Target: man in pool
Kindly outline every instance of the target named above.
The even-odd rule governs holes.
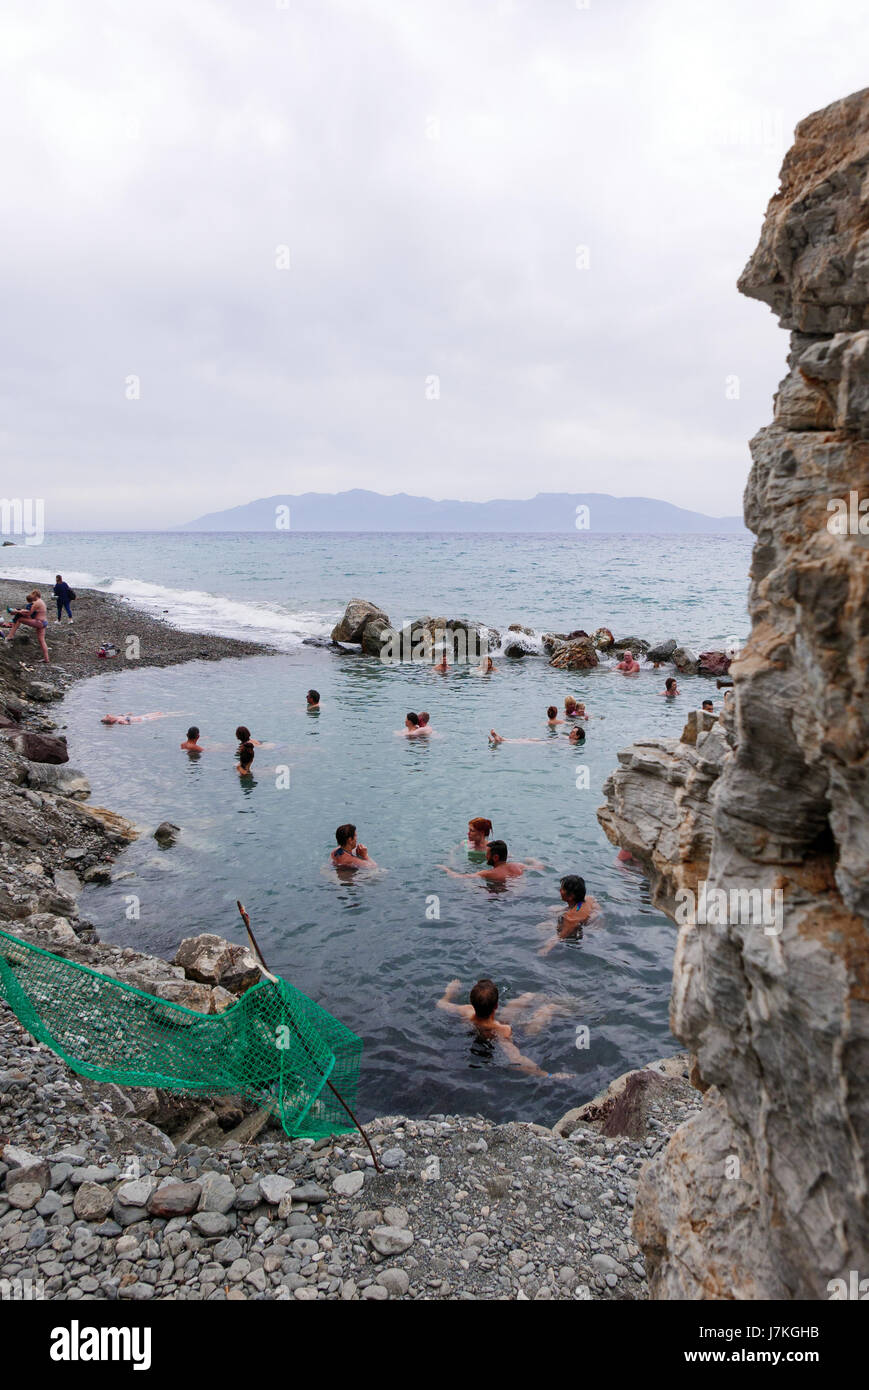
[[[547,722],[550,727],[553,727],[564,722],[558,715],[558,708],[554,705],[550,705],[547,709]]]
[[[320,695],[318,691],[311,689],[306,694],[307,711],[319,711],[320,705]]]
[[[461,981],[455,978],[449,982],[441,999],[437,1001],[437,1007],[473,1025],[482,1038],[497,1040],[510,1061],[526,1074],[542,1077],[555,1076],[559,1079],[568,1079],[565,1073],[552,1074],[546,1072],[530,1059],[524,1056],[513,1041],[511,1025],[496,1018],[499,1005],[499,991],[492,979],[482,978],[470,990],[469,1004],[456,1003],[455,996],[461,987]],[[538,1031],[557,1009],[551,1003],[543,1002],[528,1019],[528,1031]],[[539,995],[528,993],[507,1004],[501,1011],[502,1019],[509,1013],[513,1017],[539,1000]]]
[[[355,825],[347,823],[337,827],[335,834],[338,848],[330,853],[331,862],[336,869],[349,869],[354,870],[364,867],[376,867],[375,861],[370,858],[366,847],[358,842]]]
[[[420,711],[418,717],[418,722],[419,732],[427,734],[432,732],[430,725],[430,714],[426,711]]]
[[[451,876],[458,878],[482,878],[491,882],[502,882],[521,876],[525,871],[525,867],[544,867],[536,861],[526,861],[525,865],[519,863],[508,861],[508,848],[503,840],[490,841],[486,848],[486,856],[487,868],[470,873],[460,873],[443,864],[437,865]]]
[[[594,898],[587,894],[584,878],[577,875],[567,875],[560,880],[560,897],[568,908],[558,918],[556,934],[547,940],[537,954],[546,955],[561,941],[571,938],[581,938],[583,925],[591,919],[599,910],[599,906]]]
[[[576,744],[584,743],[586,736],[584,728],[580,725],[575,725],[570,731],[568,737],[570,742]]]
[[[188,729],[186,740],[180,744],[180,749],[183,751],[199,753],[204,751],[198,741],[201,732],[197,726],[192,726]]]
[[[623,654],[623,660],[614,668],[618,671],[626,675],[634,675],[640,672],[640,667],[630,650],[625,650]]]

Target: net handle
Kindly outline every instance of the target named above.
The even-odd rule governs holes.
[[[350,1107],[332,1082],[326,1077],[326,1084],[339,1102],[364,1140],[371,1155],[376,1172],[383,1174],[384,1170],[367,1134]],[[241,901],[237,899],[237,906],[253,951],[262,972],[267,978],[276,983],[278,982],[277,978],[268,968],[251,926],[249,915]],[[290,1018],[290,1025],[299,1037],[298,1031]]]

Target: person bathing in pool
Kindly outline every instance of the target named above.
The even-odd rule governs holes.
[[[486,868],[470,873],[462,873],[442,864],[437,866],[453,877],[466,879],[481,878],[489,882],[503,882],[521,876],[527,868],[544,868],[540,861],[528,860],[523,863],[509,861],[507,844],[501,840],[495,840],[486,845]]]
[[[526,1074],[541,1077],[555,1076],[559,1079],[568,1079],[568,1073],[551,1074],[546,1072],[537,1064],[522,1054],[512,1038],[512,1025],[502,1020],[509,1014],[514,1017],[538,1001],[540,996],[531,993],[523,995],[503,1007],[500,1019],[496,1017],[499,1007],[499,991],[492,979],[484,978],[477,981],[469,993],[469,1004],[456,1003],[455,996],[462,986],[460,980],[454,979],[448,983],[442,997],[437,1002],[437,1007],[472,1025],[483,1040],[497,1040],[510,1062]],[[556,1010],[554,1005],[543,1002],[528,1019],[528,1030],[538,1031]]]
[[[355,870],[364,867],[377,867],[374,861],[370,858],[366,847],[358,842],[355,825],[347,823],[337,827],[335,834],[338,848],[332,851],[330,858],[333,865],[336,869],[348,869]]]
[[[566,909],[558,918],[556,934],[547,940],[537,953],[546,956],[560,942],[569,938],[581,938],[583,925],[594,917],[600,910],[596,900],[587,893],[584,879],[577,875],[567,875],[560,880],[560,895],[563,902],[567,905]]]
[[[492,822],[484,817],[476,817],[469,820],[468,825],[468,834],[465,848],[470,852],[485,853],[488,847],[488,838],[492,832]]]
[[[100,722],[104,724],[115,725],[127,725],[140,722],[146,722],[165,717],[171,717],[170,712],[153,712],[141,715],[134,715],[130,713],[121,716],[109,714],[103,716]]]

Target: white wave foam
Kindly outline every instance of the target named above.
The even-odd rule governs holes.
[[[308,636],[328,636],[340,613],[331,615],[307,611],[295,612],[264,603],[242,601],[198,590],[178,590],[167,586],[131,578],[98,576],[84,571],[64,571],[65,580],[74,588],[88,588],[113,595],[138,609],[163,618],[181,630],[203,632],[268,643],[283,649],[296,647]],[[27,578],[41,585],[54,584],[54,573],[27,568]]]

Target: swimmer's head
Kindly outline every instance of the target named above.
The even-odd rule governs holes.
[[[502,840],[495,840],[490,842],[487,848],[487,855],[488,861],[491,865],[496,859],[500,864],[506,862],[508,857],[508,849],[506,843]]]
[[[556,718],[558,714],[558,710],[556,706],[550,705],[547,709],[547,715],[550,720]]]
[[[469,820],[469,832],[479,833],[488,838],[492,831],[492,822],[488,819],[484,817],[477,817]]]
[[[187,739],[191,741],[195,741],[199,739],[200,732],[199,728],[195,726],[191,726],[187,731]]]
[[[429,712],[421,711],[418,716],[418,721],[419,727],[424,727],[428,725],[430,718]]]
[[[335,834],[338,846],[343,849],[356,838],[356,826],[350,823],[346,823],[337,828]]]
[[[249,741],[244,741],[239,750],[239,763],[243,770],[249,769],[254,759],[255,753],[254,745]]]
[[[311,689],[306,693],[306,698],[308,705],[314,705],[319,704],[320,699],[320,695],[318,691]]]
[[[580,726],[576,726],[569,732],[569,740],[578,743],[585,742],[585,730]]]
[[[574,713],[577,709],[577,702],[573,696],[567,696],[564,703],[565,712],[569,714]]]
[[[584,879],[577,875],[566,875],[560,881],[561,895],[564,901],[578,905],[584,901],[586,894],[586,885]]]
[[[676,690],[677,686],[676,678],[670,677],[665,680],[665,687],[667,690],[672,692]]]
[[[406,714],[406,724],[407,724],[414,728],[418,727],[420,722],[419,715],[413,711]]]
[[[235,732],[235,735],[240,744],[243,744],[250,741],[251,737],[250,730],[245,726],[238,726]]]
[[[710,698],[702,701],[702,710],[709,712],[713,712],[713,702]]]
[[[575,710],[576,714],[584,714],[586,709],[584,702],[574,702]]]
[[[478,981],[470,991],[469,999],[478,1019],[487,1020],[491,1018],[497,1009],[499,1000],[499,991],[492,979],[484,978]]]

